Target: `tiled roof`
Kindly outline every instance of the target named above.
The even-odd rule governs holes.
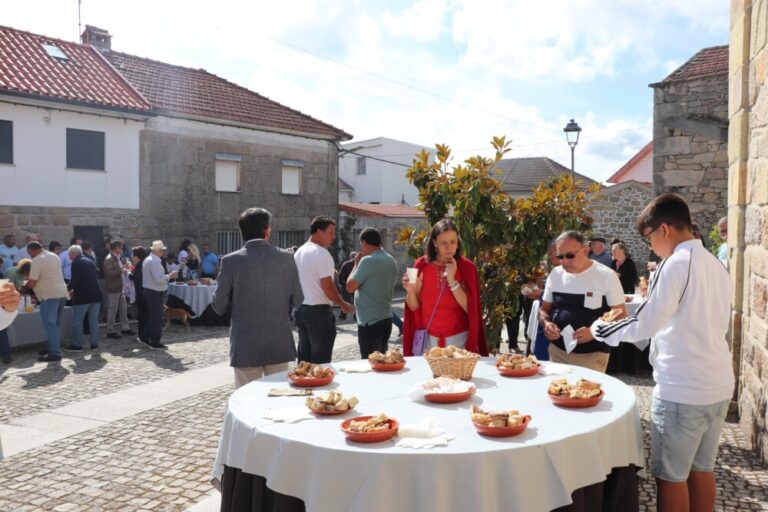
[[[627,173],[641,160],[650,152],[652,152],[654,146],[653,141],[651,141],[647,144],[627,162],[614,174],[606,180],[609,183],[619,183],[622,177]]]
[[[424,213],[420,210],[411,206],[399,204],[382,204],[360,203],[354,203],[340,202],[337,209],[359,216],[384,217],[398,217],[411,218],[424,217]]]
[[[729,50],[728,45],[703,48],[690,59],[660,82],[650,86],[655,86],[671,82],[685,81],[718,75],[723,75],[728,73],[728,58]]]
[[[353,192],[354,188],[341,178],[338,178],[338,189],[341,190],[349,190]]]
[[[502,191],[509,193],[529,193],[540,183],[563,174],[571,174],[570,169],[547,157],[524,157],[520,158],[503,159],[499,161],[496,167],[502,172],[500,178],[503,182]],[[591,179],[576,172],[575,177],[579,187],[585,189],[595,182]]]
[[[98,107],[134,111],[148,111],[151,107],[142,97],[93,47],[34,34],[0,25],[0,93],[4,92]],[[66,60],[54,58],[44,49],[43,44],[57,47],[66,56]]]
[[[125,78],[148,99],[156,112],[181,114],[245,124],[272,131],[315,135],[325,139],[346,140],[353,138],[342,130],[278,103],[247,89],[201,69],[183,67],[113,51],[105,51],[104,55]]]

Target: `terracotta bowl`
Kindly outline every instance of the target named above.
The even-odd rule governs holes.
[[[354,408],[340,411],[333,410],[333,411],[322,410],[320,411],[314,410],[310,408],[311,412],[317,415],[326,416],[334,416],[341,415],[354,410]]]
[[[385,372],[389,372],[398,371],[403,369],[406,363],[404,360],[398,363],[384,363],[369,361],[371,366],[374,371]]]
[[[331,376],[319,378],[315,377],[311,377],[297,376],[292,373],[288,373],[288,379],[291,384],[295,386],[302,387],[319,387],[327,385],[331,383],[335,377],[335,373],[332,372]]]
[[[510,427],[494,427],[473,423],[479,433],[486,436],[493,437],[509,437],[521,434],[527,427],[531,420],[531,415],[526,415],[524,419],[524,423],[521,425]]]
[[[425,394],[424,398],[428,401],[436,403],[455,403],[462,402],[468,399],[475,393],[476,389],[474,386],[469,390],[462,393],[435,393]]]
[[[553,395],[547,392],[547,394],[554,404],[566,408],[586,408],[596,406],[601,401],[605,394],[604,390],[601,390],[601,392],[598,396],[586,399],[572,398],[565,396]]]
[[[398,430],[399,424],[397,420],[391,418],[389,419],[390,429],[388,430],[377,432],[353,432],[347,429],[352,421],[366,421],[374,416],[360,416],[362,417],[351,418],[342,422],[341,429],[350,441],[365,443],[372,443],[381,442],[390,439],[396,435]]]
[[[507,367],[497,366],[500,375],[508,377],[528,377],[533,376],[538,374],[539,366],[533,368],[523,369],[518,369]]]

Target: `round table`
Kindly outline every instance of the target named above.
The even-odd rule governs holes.
[[[652,367],[649,361],[650,341],[646,339],[634,343],[628,342],[622,342],[616,347],[612,348],[608,365],[606,372],[610,374],[624,373],[635,374],[646,374],[652,371]],[[636,315],[640,305],[644,302],[644,298],[638,294],[634,294],[631,301],[625,304],[629,316]]]
[[[399,510],[441,511],[492,510],[546,511],[570,504],[573,491],[604,481],[614,468],[642,467],[644,462],[639,415],[633,390],[617,379],[587,369],[574,367],[565,375],[570,381],[582,377],[601,382],[606,393],[600,405],[587,409],[566,409],[553,406],[545,390],[555,375],[513,378],[499,376],[492,358],[480,359],[472,377],[478,391],[471,400],[457,404],[435,404],[407,397],[416,383],[432,378],[424,358],[411,357],[403,371],[390,373],[338,373],[333,383],[323,389],[338,389],[361,400],[355,410],[338,417],[320,417],[292,424],[274,423],[262,417],[266,411],[304,403],[304,397],[267,397],[268,389],[287,385],[286,373],[271,375],[238,389],[229,400],[214,470],[215,480],[231,468],[263,477],[270,491],[302,499],[307,511],[354,510],[373,512]],[[404,424],[416,423],[428,416],[438,419],[441,428],[456,438],[446,446],[427,450],[396,447],[393,441],[365,445],[347,441],[339,427],[344,419],[361,415],[373,415],[382,412]],[[488,410],[517,409],[533,418],[524,434],[508,438],[486,438],[477,434],[468,414],[473,403]]]
[[[213,295],[216,289],[216,285],[205,285],[201,284],[190,286],[185,283],[169,283],[168,288],[168,294],[177,297],[190,307],[196,316],[200,317],[213,300]]]

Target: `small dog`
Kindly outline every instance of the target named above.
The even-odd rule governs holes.
[[[167,329],[170,325],[172,320],[177,320],[181,322],[186,328],[187,332],[191,331],[190,330],[189,321],[190,318],[196,318],[187,311],[187,310],[179,308],[170,308],[164,305],[164,310],[165,322],[164,329]]]

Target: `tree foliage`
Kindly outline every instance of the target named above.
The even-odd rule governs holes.
[[[495,153],[495,158],[474,156],[453,167],[450,147],[437,143],[434,161],[430,164],[428,152],[422,149],[407,172],[408,180],[419,189],[420,206],[431,225],[446,217],[451,217],[458,227],[464,256],[474,261],[478,269],[481,299],[487,339],[493,348],[498,345],[504,319],[512,317],[518,310],[521,285],[542,276],[544,270],[541,264],[549,241],[567,229],[588,230],[590,225],[589,202],[598,190],[598,184],[587,192],[580,190],[568,174],[537,186],[529,197],[515,198],[503,192],[500,171],[495,167],[510,149],[510,143],[503,137],[494,137],[491,143]],[[430,232],[404,227],[397,243],[407,246],[409,255],[415,258],[422,255]]]

